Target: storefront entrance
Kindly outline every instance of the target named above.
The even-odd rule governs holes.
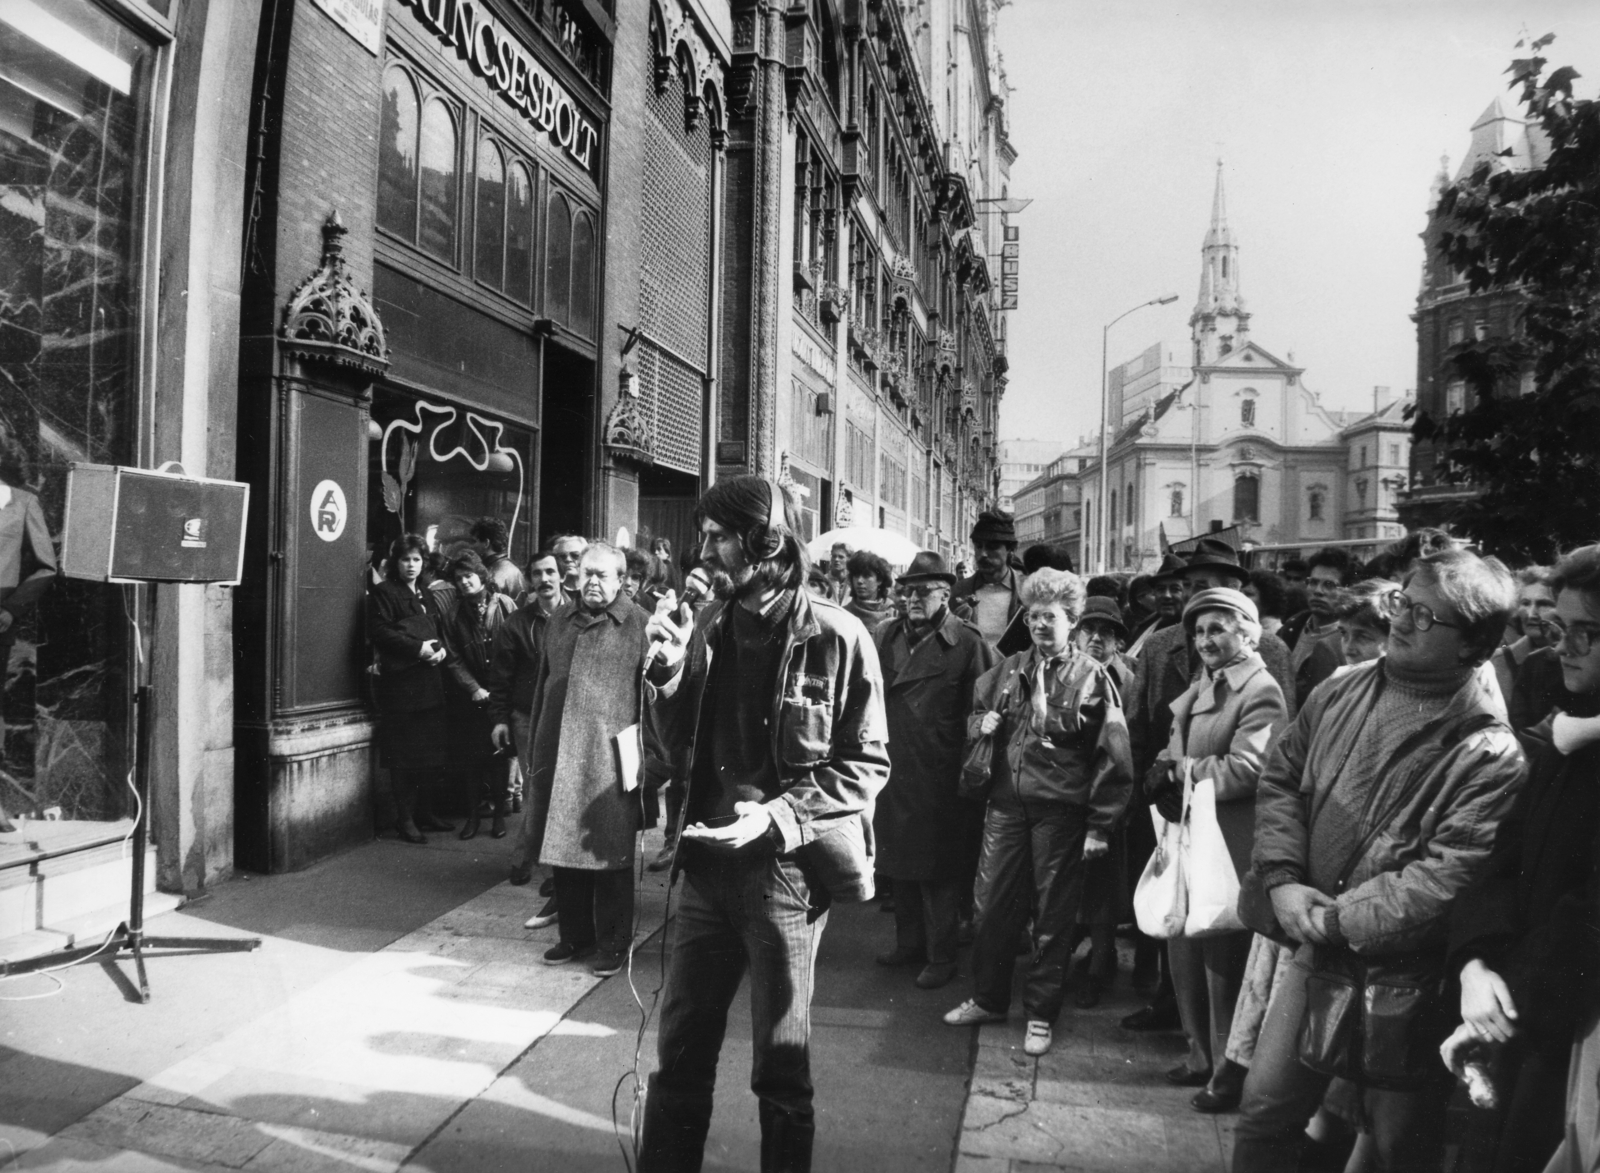
[[[541,469],[539,479],[539,536],[542,543],[561,533],[587,534],[588,519],[593,516],[588,500],[592,481],[595,444],[594,425],[594,362],[548,340],[545,344],[542,407]]]

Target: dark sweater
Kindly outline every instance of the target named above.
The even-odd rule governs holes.
[[[773,756],[771,723],[793,594],[786,590],[763,615],[755,615],[742,605],[732,604],[713,655],[702,703],[686,820],[691,823],[733,816],[736,802],[764,802],[777,797],[783,787]]]

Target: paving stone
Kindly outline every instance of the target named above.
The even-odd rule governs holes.
[[[1035,1101],[1022,1111],[1001,1116],[985,1127],[963,1129],[960,1145],[962,1153],[998,1156],[1062,1167],[1092,1169],[1099,1173],[1119,1173],[1124,1170],[1150,1173],[1220,1171],[1221,1156],[1214,1129],[1199,1133],[1186,1122],[1169,1135],[1168,1121],[1159,1114],[1130,1110],[1072,1106]]]
[[[176,1173],[218,1173],[227,1167],[165,1157],[104,1146],[83,1138],[59,1135],[48,1143],[21,1156],[15,1163],[4,1166],[8,1173],[28,1171],[55,1173]]]
[[[127,1150],[238,1169],[268,1145],[272,1139],[259,1133],[249,1121],[118,1097],[60,1133],[63,1138],[86,1140],[111,1150]]]
[[[412,1147],[327,1132],[262,1123],[256,1127],[273,1140],[247,1164],[245,1173],[392,1173],[404,1162]]]

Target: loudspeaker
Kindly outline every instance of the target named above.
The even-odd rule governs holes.
[[[61,554],[61,572],[69,577],[116,583],[137,582],[213,583],[235,585],[241,582],[249,488],[245,483],[185,475],[174,462],[153,471],[126,467],[76,463],[69,469]]]

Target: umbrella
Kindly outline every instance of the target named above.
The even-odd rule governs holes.
[[[828,559],[835,544],[843,542],[853,550],[867,550],[878,555],[894,566],[902,567],[909,565],[921,548],[904,535],[879,528],[864,526],[849,526],[826,531],[807,544],[808,555],[815,561],[822,562]]]

